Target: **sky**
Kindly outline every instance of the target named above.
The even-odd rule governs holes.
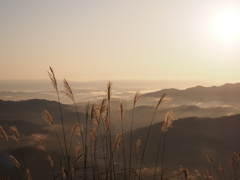
[[[75,81],[110,80],[160,80],[166,80],[205,81],[223,83],[230,83],[239,82],[240,74],[240,1],[206,0],[199,1],[195,0],[153,0],[149,1],[135,0],[123,0],[119,1],[105,0],[73,0],[69,1],[51,0],[32,1],[26,0],[1,0],[0,5],[0,80],[25,79],[45,79],[50,65],[54,70],[57,77]]]

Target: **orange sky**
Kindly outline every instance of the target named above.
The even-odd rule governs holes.
[[[59,78],[65,77],[70,80],[86,81],[91,80],[140,79],[150,80],[155,79],[192,80],[197,79],[224,82],[239,82],[240,76],[240,28],[232,24],[240,24],[240,1],[202,0],[204,1],[174,0],[163,1],[156,0],[148,1],[130,0],[112,1],[108,0],[96,1],[59,1],[55,0],[47,1],[20,1],[14,0],[12,1],[0,1],[0,63],[0,80],[9,79],[42,79],[47,78],[46,72],[49,66],[53,67]],[[231,16],[227,16],[225,12],[230,12]]]

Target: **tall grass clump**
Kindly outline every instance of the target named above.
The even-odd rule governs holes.
[[[141,179],[141,175],[142,167],[144,160],[145,153],[148,141],[149,136],[153,122],[158,108],[159,108],[160,104],[164,103],[166,101],[167,93],[164,93],[160,99],[159,100],[157,104],[152,118],[148,129],[146,139],[143,150],[141,158],[141,161],[139,171],[139,180]]]
[[[85,118],[80,114],[72,88],[67,80],[63,79],[64,90],[60,91],[56,79],[53,69],[50,67],[48,74],[57,96],[60,124],[60,131],[57,130],[57,126],[48,110],[43,110],[42,117],[50,127],[56,139],[57,148],[55,152],[49,151],[45,144],[46,142],[40,134],[35,134],[34,139],[38,149],[41,149],[48,164],[50,172],[45,172],[54,180],[80,180],[78,179],[90,180],[128,180],[157,179],[164,180],[168,178],[164,170],[166,167],[166,154],[167,130],[171,127],[173,120],[173,113],[170,109],[165,115],[165,118],[155,140],[157,144],[157,150],[156,159],[153,167],[148,167],[145,162],[147,149],[149,144],[150,135],[156,114],[159,108],[167,100],[167,93],[164,93],[157,102],[152,115],[149,120],[149,125],[146,129],[146,133],[135,139],[134,134],[135,116],[135,112],[138,101],[142,96],[138,90],[134,95],[131,106],[129,122],[129,129],[128,133],[124,128],[125,121],[124,116],[124,107],[122,101],[119,102],[119,115],[117,119],[120,119],[118,130],[114,132],[115,128],[112,116],[111,102],[112,100],[113,86],[112,82],[107,82],[106,92],[103,96],[102,100],[98,102],[86,103],[85,108]],[[23,151],[19,133],[17,127],[11,126],[9,129],[13,135],[9,136],[0,125],[0,135],[7,145],[10,163],[15,167],[18,180],[24,179],[29,180],[33,179],[29,169],[31,168],[25,158]],[[221,163],[218,165],[206,154],[207,161],[215,168],[219,180],[240,179],[240,156],[236,151],[231,159],[231,166],[229,174]],[[74,108],[73,116],[76,121],[70,129],[63,117],[63,110],[59,91],[61,92],[72,101]],[[181,165],[179,170],[174,172],[177,179],[186,180],[194,179],[190,172]],[[17,146],[21,154],[21,161],[13,156],[9,141],[9,137],[17,142]],[[196,176],[200,179],[216,179],[208,169],[205,174],[195,170]],[[10,177],[5,178],[10,180]]]
[[[12,155],[11,149],[9,143],[9,139],[5,131],[1,125],[0,127],[0,134],[4,140],[6,142],[9,153],[9,155]],[[18,179],[20,180],[19,174],[16,166],[14,166]]]
[[[58,101],[60,116],[61,118],[62,132],[64,143],[64,147],[63,147],[65,150],[65,156],[64,153],[62,154],[66,168],[65,169],[67,168],[68,172],[70,172],[70,166],[67,156],[68,158],[68,152],[66,138],[65,128],[63,115],[62,110],[60,99],[58,87],[57,81],[53,70],[51,66],[50,69],[50,71],[48,71],[48,75],[54,88],[56,92]],[[71,173],[67,173],[70,175],[71,177]],[[62,151],[63,153],[63,150]]]

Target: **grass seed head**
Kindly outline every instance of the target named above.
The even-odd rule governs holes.
[[[63,180],[66,176],[66,172],[64,171],[66,171],[64,167],[62,167],[61,169],[61,173]]]
[[[66,91],[62,91],[64,94],[74,102],[75,102],[73,94],[71,87],[66,79],[64,79],[63,82],[65,90]]]
[[[135,94],[134,96],[133,103],[133,109],[135,107],[136,103],[142,96],[140,93],[139,89]]]
[[[81,146],[77,146],[76,148],[75,146],[75,152],[76,160],[75,164],[76,163],[80,162],[80,158],[82,154],[81,150]]]
[[[141,143],[141,138],[139,138],[136,143],[136,152],[138,153],[140,151]]]
[[[80,137],[80,132],[82,131],[81,126],[81,124],[77,123],[75,123],[75,124],[71,130],[71,134],[72,136],[75,135],[79,135]]]
[[[20,138],[18,130],[16,127],[17,126],[11,126],[9,130],[14,134],[11,136],[10,137],[14,140],[18,142],[19,145],[20,143]]]
[[[196,175],[202,177],[203,177],[203,176],[199,171],[195,169]]]
[[[22,168],[19,162],[11,155],[9,157],[12,164],[13,165],[20,169],[22,169]]]
[[[93,128],[91,128],[90,135],[90,142],[93,147],[96,141],[97,134],[96,133],[97,131],[95,127]]]
[[[105,116],[104,114],[106,113],[106,111],[107,107],[108,109],[107,103],[107,99],[108,98],[104,97],[101,102],[101,105],[99,109],[100,116],[103,120]]]
[[[209,157],[211,156],[206,155],[207,161],[212,164],[214,164],[213,160]]]
[[[39,141],[39,146],[37,147],[45,152],[46,152],[45,144],[44,143],[40,135],[41,134],[36,134],[35,139],[38,143]]]
[[[42,113],[42,119],[46,121],[50,126],[54,126],[53,120],[51,116],[47,110],[44,110]]]
[[[46,154],[47,158],[47,160],[48,160],[51,167],[55,166],[54,165],[53,161],[50,155],[48,154]]]
[[[32,180],[31,173],[30,175],[30,171],[27,167],[26,169],[25,176],[26,180]]]
[[[173,114],[172,110],[171,110],[167,112],[165,116],[165,120],[162,126],[161,130],[164,134],[168,129],[169,127],[173,127],[170,125],[172,124]]]
[[[221,163],[220,163],[218,167],[218,169],[224,173],[225,173],[225,170]]]
[[[119,105],[120,107],[120,117],[122,121],[123,119],[123,104],[121,100]]]
[[[92,106],[91,113],[91,121],[98,126],[99,126],[99,107],[95,102]]]
[[[157,105],[157,109],[158,108],[160,104],[166,102],[167,100],[166,99],[168,94],[167,93],[166,91],[159,100]]]
[[[58,91],[57,84],[57,83],[54,72],[51,66],[50,68],[49,66],[50,72],[48,70],[48,75],[50,79],[52,84],[56,91]]]
[[[106,130],[106,131],[110,131],[110,124],[108,118],[108,114],[109,108],[107,108],[107,109],[104,121],[105,126]]]
[[[122,138],[122,133],[118,133],[116,136],[115,141],[114,147],[116,147],[119,151],[120,147],[120,146]]]
[[[112,93],[112,85],[113,83],[109,81],[107,85],[107,88],[106,92],[108,100],[109,101],[110,101]]]
[[[6,143],[8,143],[8,135],[7,137],[6,133],[2,127],[1,125],[0,128],[0,132],[2,135],[2,136]]]

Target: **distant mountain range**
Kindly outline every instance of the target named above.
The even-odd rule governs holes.
[[[145,97],[160,97],[164,92],[168,93],[171,99],[171,103],[176,104],[188,104],[192,103],[199,104],[208,104],[213,106],[222,105],[238,105],[239,107],[240,97],[240,83],[235,83],[237,84],[227,84],[220,86],[205,87],[199,86],[194,87],[185,89],[186,90],[170,89],[165,89],[155,92],[145,94]]]
[[[44,109],[48,110],[56,124],[59,124],[60,122],[59,104],[55,101],[42,100],[36,99],[31,100],[17,101],[4,101],[0,100],[0,120],[7,120],[11,121],[22,120],[34,123],[41,124],[45,123],[41,115]],[[180,118],[196,116],[197,117],[218,117],[235,114],[238,114],[240,111],[238,107],[227,106],[207,107],[201,107],[194,105],[181,105],[172,107],[169,105],[168,106],[162,105],[158,110],[155,117],[154,123],[156,123],[164,120],[165,113],[171,109],[172,109],[175,115],[175,118]],[[153,114],[156,107],[152,106],[140,105],[135,108],[135,115],[136,123],[134,124],[134,128],[148,126]],[[62,104],[63,117],[67,119],[66,124],[72,125],[77,121],[76,117],[76,113],[73,106],[71,105]],[[111,113],[112,123],[116,125],[116,127],[120,127],[119,112],[119,101],[115,100],[111,103]],[[129,101],[124,101],[124,119],[125,129],[129,131],[129,123],[131,122],[132,114],[132,110],[125,109],[126,103],[130,108]],[[85,121],[85,111],[81,104],[78,108],[80,111],[79,115],[81,120]],[[138,101],[142,101],[141,99]]]
[[[157,100],[154,98],[160,98],[164,92],[168,92],[169,96],[171,100],[170,102],[172,106],[187,105],[215,106],[224,105],[239,106],[240,94],[240,83],[236,83],[234,84],[226,84],[221,86],[217,86],[207,87],[199,86],[188,88],[184,90],[172,89],[163,89],[159,91],[144,94],[144,96],[140,102],[139,100],[139,105],[152,105],[153,100]],[[33,99],[44,99],[57,101],[56,95],[54,91],[49,91],[43,90],[45,91],[0,91],[0,100],[10,100],[15,101]],[[84,105],[87,101],[91,101],[91,102],[102,99],[105,95],[105,89],[84,88],[80,89],[73,89],[76,101]],[[124,88],[117,88],[122,90],[120,92],[116,92],[113,93],[114,98],[119,102],[121,100],[126,100],[127,107],[131,106],[132,102],[131,102],[135,92],[127,88],[124,92]],[[61,101],[64,103],[71,103],[71,101],[62,94]]]

